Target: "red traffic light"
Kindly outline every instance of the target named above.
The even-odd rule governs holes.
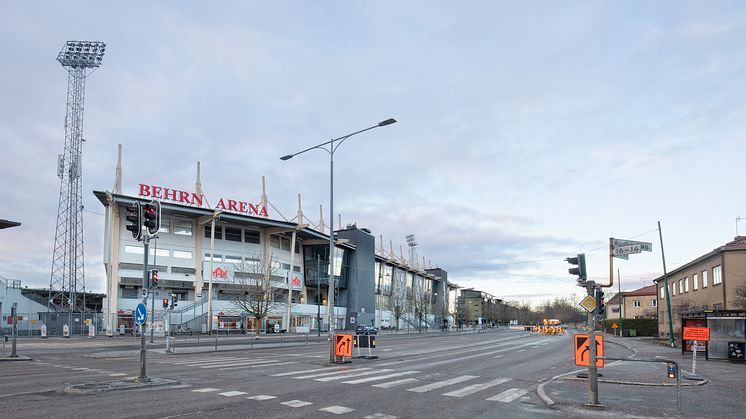
[[[169,304],[169,300],[168,298],[164,298],[163,301],[163,308],[168,308]]]
[[[150,275],[151,280],[150,283],[152,288],[157,288],[158,286],[158,271],[156,270],[152,270],[151,273],[151,277]]]

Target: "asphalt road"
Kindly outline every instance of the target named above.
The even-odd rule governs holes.
[[[177,348],[176,355],[164,354],[161,346],[149,351],[147,375],[152,378],[174,380],[172,384],[117,390],[102,391],[106,384],[130,381],[139,374],[139,357],[136,341],[101,338],[87,340],[29,341],[19,346],[19,353],[33,357],[33,362],[0,362],[0,416],[22,418],[87,416],[106,417],[220,417],[307,418],[340,416],[362,418],[434,418],[557,417],[565,414],[546,407],[536,393],[537,385],[551,377],[574,369],[571,336],[544,336],[502,329],[485,333],[417,336],[379,336],[374,353],[379,359],[353,359],[348,365],[333,365],[328,362],[328,347],[326,341],[282,347],[254,345],[252,350],[241,344],[230,350],[211,352],[209,347]],[[96,384],[84,391],[76,390],[75,385]]]

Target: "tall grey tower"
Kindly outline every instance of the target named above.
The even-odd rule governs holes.
[[[61,181],[55,239],[48,304],[48,311],[63,312],[80,312],[85,310],[84,248],[83,244],[82,201],[82,141],[85,89],[85,81],[87,76],[101,65],[106,44],[98,41],[68,41],[58,55],[57,60],[68,73],[67,103],[66,108],[64,153],[58,156],[57,174]]]

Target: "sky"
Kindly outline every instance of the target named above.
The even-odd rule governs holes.
[[[416,235],[417,253],[448,272],[449,281],[509,300],[536,302],[581,293],[564,258],[585,252],[590,280],[609,281],[608,241],[610,237],[652,242],[654,251],[615,261],[625,291],[649,285],[663,270],[657,222],[661,222],[667,268],[674,269],[746,232],[746,196],[743,185],[746,130],[746,5],[739,1],[584,1],[562,2],[506,1],[307,1],[245,2],[133,1],[129,2],[0,0],[0,141],[0,218],[22,222],[22,227],[0,230],[0,274],[31,287],[49,287],[60,183],[56,175],[56,158],[63,150],[67,74],[55,58],[67,40],[99,40],[108,44],[102,67],[88,76],[86,84],[83,164],[84,234],[87,290],[100,293],[106,288],[103,262],[104,209],[91,191],[113,189],[118,144],[123,144],[123,193],[135,196],[140,182],[193,191],[197,161],[201,162],[202,187],[209,201],[224,195],[258,203],[264,175],[273,218],[294,217],[300,192],[305,215],[317,223],[321,204],[328,224],[329,158],[318,150],[283,162],[278,158],[394,117],[399,122],[349,138],[335,153],[334,209],[345,225],[353,222],[407,252],[405,235]]]

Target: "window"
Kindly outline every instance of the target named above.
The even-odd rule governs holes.
[[[720,265],[713,267],[712,272],[713,270],[713,285],[716,285],[722,283],[721,270],[721,269]]]
[[[136,246],[126,245],[125,248],[125,253],[135,254],[142,255],[144,254],[144,248],[140,246]],[[155,256],[155,255],[159,256],[166,257],[170,256],[170,253],[168,249],[159,249],[149,248],[149,256]]]
[[[162,218],[161,220],[160,227],[158,231],[158,233],[169,233],[170,231],[170,219],[168,218]]]
[[[217,254],[213,254],[213,258],[212,261],[215,262],[221,262],[222,260],[222,255]],[[211,261],[210,254],[211,253],[205,253],[205,261]]]
[[[215,231],[215,239],[218,240],[222,240],[222,227],[220,226],[216,226]],[[212,234],[212,230],[211,225],[205,225],[204,232],[205,230],[205,238],[211,239]]]
[[[191,221],[187,220],[178,220],[174,219],[174,235],[193,236],[193,225]]]
[[[698,280],[698,274],[696,273],[694,273],[692,277],[693,283],[693,291],[699,290],[698,289],[698,285],[699,287]]]
[[[641,304],[640,300],[635,300],[633,301],[633,305],[635,308],[639,308],[641,305]]]
[[[660,299],[665,299],[665,289],[666,288],[662,287],[660,289]]]
[[[290,265],[286,263],[282,263],[282,269],[286,270],[290,270]]]
[[[702,288],[706,288],[708,285],[708,271],[706,270],[704,270],[701,272],[702,276]]]
[[[684,292],[689,292],[689,279],[690,278],[686,277],[684,279]]]
[[[294,266],[293,269],[294,272],[296,272],[300,273],[301,271],[301,267],[299,266]]]
[[[192,252],[190,251],[186,251],[174,250],[173,253],[173,257],[175,258],[188,259],[192,259]]]
[[[244,241],[247,243],[260,244],[260,232],[255,230],[250,230],[246,229],[248,230],[244,230]]]
[[[224,262],[229,263],[241,263],[241,257],[237,256],[235,256],[225,255],[224,260]],[[226,233],[226,238],[227,236],[227,231]]]
[[[653,299],[651,303],[651,306],[654,308],[658,307],[657,306],[657,300]]]
[[[717,303],[713,305],[713,309],[716,310],[722,310],[722,305],[721,303]],[[714,284],[714,279],[713,282]],[[713,276],[714,278],[714,275]]]
[[[660,311],[660,317],[658,318],[663,319],[664,319],[663,322],[664,324],[665,322],[665,318],[664,311]]]
[[[241,235],[242,231],[240,228],[226,227],[225,228],[225,240],[230,241],[239,242],[243,241],[240,239],[242,239]]]
[[[678,282],[678,290],[679,294],[683,294],[684,293],[683,280],[684,279],[680,279]]]
[[[280,244],[279,237],[275,235],[271,235],[270,238],[270,246],[274,248],[280,248]]]
[[[676,296],[676,289],[677,289],[676,285],[677,285],[675,281],[672,285],[672,296]]]
[[[290,249],[290,239],[289,239],[285,237],[280,237],[281,241],[281,250],[284,250],[289,251]]]

